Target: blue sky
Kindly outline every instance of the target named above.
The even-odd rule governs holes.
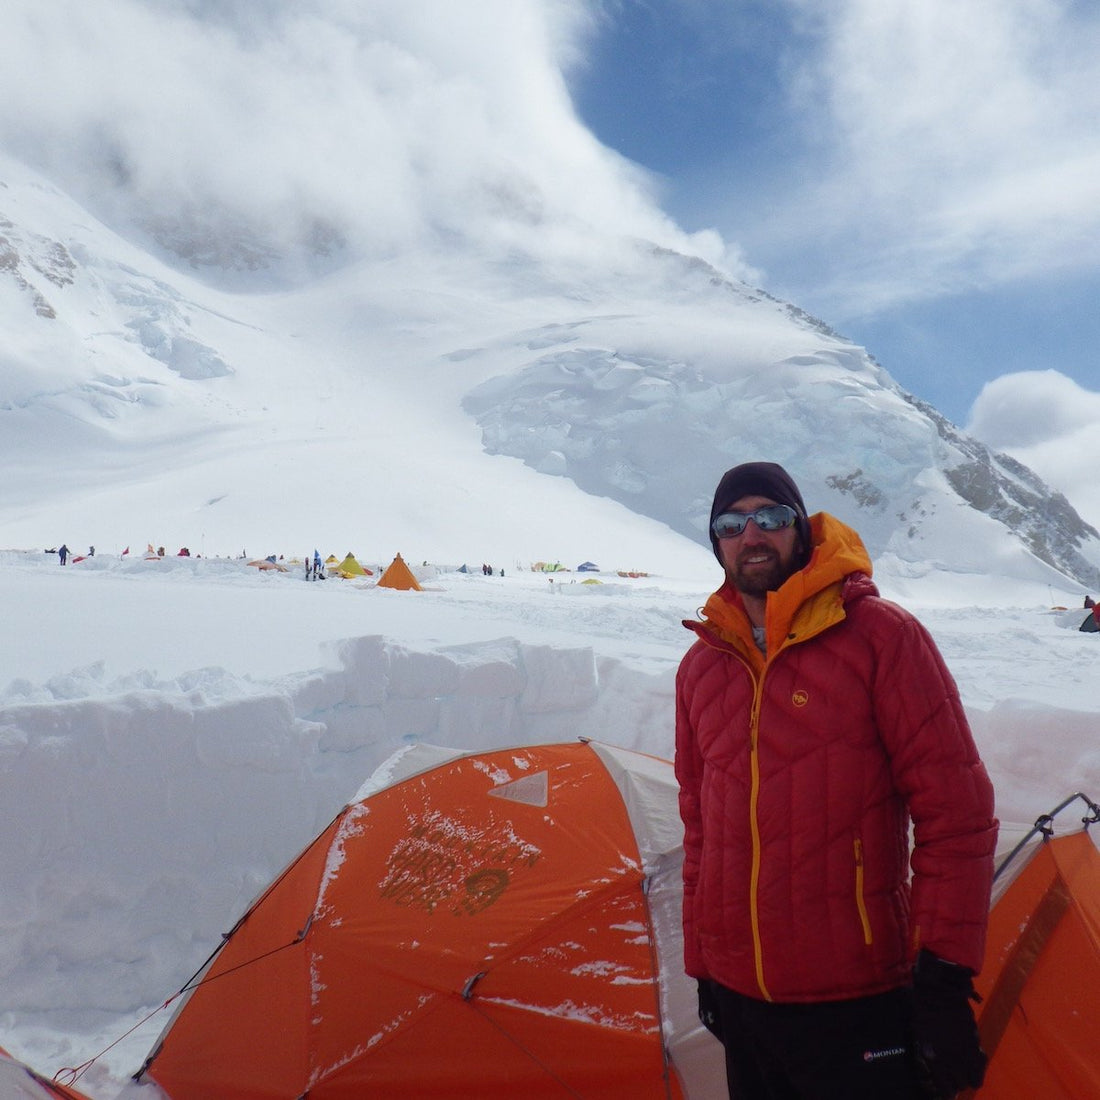
[[[766,289],[796,302],[870,350],[899,383],[963,425],[984,383],[1018,371],[1057,370],[1092,392],[1100,387],[1100,79],[1100,6],[1068,0],[923,0],[920,5],[904,0],[603,0],[581,62],[570,71],[570,87],[579,115],[601,141],[651,172],[658,203],[688,231],[715,228]]]

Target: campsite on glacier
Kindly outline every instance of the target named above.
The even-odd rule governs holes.
[[[7,45],[0,153],[0,607],[0,1046],[47,1077],[80,1066],[76,1086],[94,1100],[160,1100],[153,1085],[132,1083],[188,982],[253,900],[398,750],[430,745],[473,751],[583,738],[670,758],[675,668],[691,637],[683,627],[721,580],[705,531],[712,492],[725,468],[755,458],[783,462],[813,510],[832,511],[864,536],[882,594],[912,609],[930,629],[955,678],[994,786],[1006,840],[1075,791],[1100,799],[1100,634],[1081,633],[1085,596],[1100,597],[1097,399],[1045,364],[992,385],[973,408],[973,435],[894,382],[889,365],[801,307],[757,287],[752,269],[713,232],[685,233],[658,209],[652,185],[578,123],[536,5],[485,5],[455,51],[456,31],[385,5],[268,5],[272,19],[235,22],[232,5],[184,4],[169,17],[124,2],[24,7],[23,29],[47,22],[49,51]],[[315,551],[338,560],[352,552],[372,575],[307,581],[303,561]],[[398,553],[416,570],[423,591],[392,591],[374,583]]]
[[[175,1004],[165,1007],[273,876],[310,840],[392,752],[417,742],[481,749],[586,737],[667,757],[671,752],[672,678],[686,635],[679,621],[696,613],[718,568],[688,552],[681,575],[541,574],[507,561],[502,577],[422,569],[424,592],[372,588],[372,579],[307,582],[302,571],[262,572],[238,558],[125,557],[97,549],[96,556],[64,568],[40,549],[0,554],[0,586],[5,608],[4,667],[14,674],[0,696],[0,810],[4,824],[0,1044],[47,1076],[101,1055],[76,1084],[96,1100],[156,1093],[128,1081],[150,1051]],[[1077,789],[1094,795],[1100,784],[1096,702],[1097,636],[1076,630],[1083,611],[1053,612],[1046,588],[1022,588],[1019,602],[1002,600],[1004,582],[972,577],[973,601],[959,604],[953,577],[941,596],[931,582],[918,600],[906,599],[931,629],[953,672],[996,787],[1006,837]],[[1079,593],[1065,586],[1055,600],[1076,603]]]

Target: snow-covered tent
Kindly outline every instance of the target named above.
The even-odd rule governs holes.
[[[599,567],[594,563],[590,561],[585,561],[576,567],[576,572],[600,572]]]
[[[682,974],[680,917],[682,849],[675,777],[669,762],[604,745],[577,742],[464,754],[422,745],[400,751],[252,906],[196,979],[137,1077],[156,1081],[175,1100],[205,1100],[213,1096],[337,1098],[491,1098],[628,1100],[725,1095],[722,1049],[696,1019],[694,984]]]

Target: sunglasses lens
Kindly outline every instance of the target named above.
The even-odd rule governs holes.
[[[759,508],[753,515],[753,519],[762,530],[769,531],[783,529],[792,525],[797,518],[794,510],[787,505],[777,505]]]
[[[784,505],[772,505],[762,507],[750,513],[723,513],[716,518],[712,526],[713,534],[719,539],[733,538],[741,535],[747,526],[750,519],[754,521],[761,531],[769,531],[780,530],[794,525],[797,519],[797,512],[791,507]]]
[[[716,518],[712,528],[716,537],[722,539],[735,537],[741,534],[744,530],[750,517],[746,515],[737,513],[726,513]]]

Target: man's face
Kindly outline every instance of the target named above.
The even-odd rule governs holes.
[[[798,527],[794,526],[774,531],[763,531],[751,520],[739,536],[719,540],[718,544],[722,563],[729,581],[734,588],[743,594],[760,597],[779,588],[797,569],[799,542]],[[751,513],[762,506],[777,504],[774,500],[761,496],[745,496],[724,509],[729,512]]]

